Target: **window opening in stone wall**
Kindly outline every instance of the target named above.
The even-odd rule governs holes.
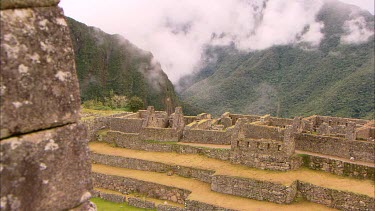
[[[250,145],[250,142],[247,142],[247,146],[249,149]]]
[[[267,144],[267,149],[270,149],[270,143]]]
[[[278,151],[281,151],[281,145],[278,145]]]

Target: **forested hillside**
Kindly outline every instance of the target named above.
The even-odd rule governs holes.
[[[74,47],[77,72],[79,80],[82,101],[96,99],[101,100],[110,95],[111,92],[117,95],[122,95],[127,97],[138,96],[144,101],[145,105],[154,105],[157,110],[173,110],[179,103],[172,84],[157,62],[153,60],[153,55],[149,52],[144,51],[138,48],[127,40],[119,35],[113,35],[107,34],[96,28],[87,26],[70,18],[67,18]]]
[[[210,58],[208,63],[196,73],[185,77],[180,80],[181,95],[183,100],[208,112],[215,114],[220,114],[226,111],[237,113],[270,114],[283,117],[306,116],[315,114],[361,118],[372,118],[374,111],[374,36],[372,35],[367,42],[347,44],[340,41],[344,33],[343,24],[347,21],[360,16],[364,18],[368,27],[373,30],[374,16],[355,7],[347,5],[327,2],[321,10],[317,18],[324,23],[324,37],[317,49],[308,49],[301,45],[275,46],[266,50],[246,52],[241,52],[232,46],[220,47],[207,47],[205,57]]]

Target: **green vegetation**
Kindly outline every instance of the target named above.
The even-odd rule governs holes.
[[[179,104],[174,88],[165,73],[161,70],[160,66],[152,63],[153,55],[149,52],[141,50],[119,35],[109,35],[96,28],[87,26],[70,18],[67,18],[75,53],[75,58],[78,78],[80,85],[81,98],[85,108],[106,109],[123,108],[127,99],[133,96],[139,97],[145,106],[152,105],[158,110],[163,110],[172,109]],[[153,79],[148,77],[153,74]],[[160,79],[157,81],[153,80],[156,78]]]
[[[101,101],[97,99],[90,100],[84,101],[82,105],[84,108],[98,110],[110,110],[129,111],[135,112],[137,111],[144,108],[144,104],[142,100],[138,97],[134,96],[128,100],[126,96],[117,95],[111,90],[108,97],[103,97],[105,98]]]
[[[135,112],[143,108],[144,107],[144,103],[143,102],[139,97],[135,96],[133,96],[130,100],[128,105],[130,110],[131,111]]]
[[[127,203],[116,203],[104,200],[100,198],[92,198],[89,200],[96,204],[97,208],[98,211],[147,211],[152,209],[146,209],[138,208],[127,205]]]
[[[321,115],[372,119],[374,112],[374,92],[375,88],[374,75],[374,36],[370,37],[369,41],[356,45],[340,44],[340,38],[343,33],[342,26],[345,21],[351,18],[350,7],[341,4],[340,8],[327,4],[321,11],[318,17],[320,21],[324,22],[324,32],[325,36],[318,49],[305,50],[300,46],[276,46],[261,51],[245,52],[238,51],[233,47],[207,47],[206,52],[207,57],[215,58],[215,62],[208,63],[199,73],[183,78],[180,84],[183,88],[181,94],[182,100],[209,113],[219,115],[226,111],[234,113],[253,114],[269,114],[282,117]],[[371,14],[364,13],[369,26],[373,26],[374,18]]]
[[[172,145],[177,145],[178,143],[179,142],[171,141],[163,141],[149,140],[144,140],[144,142],[149,143],[159,144]]]

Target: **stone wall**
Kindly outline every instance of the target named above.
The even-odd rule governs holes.
[[[186,200],[185,205],[185,210],[200,211],[237,211],[235,210],[229,209],[221,207],[216,206],[209,204],[194,200]]]
[[[341,210],[354,211],[367,210],[371,211],[375,210],[374,198],[368,196],[347,192],[330,189],[317,186],[313,185],[309,183],[302,182],[298,182],[298,194],[307,200],[316,203]]]
[[[239,118],[245,118],[247,119],[249,123],[255,122],[260,120],[261,116],[253,115],[248,115],[234,114],[230,114],[229,116],[232,120],[232,125],[236,125],[235,124]]]
[[[279,184],[269,182],[246,178],[235,177],[220,175],[214,175],[212,178],[211,190],[222,193],[244,197],[264,201],[268,201],[281,204],[288,204],[294,201],[297,191],[297,182],[295,182],[290,186],[286,186]]]
[[[79,90],[74,61],[74,54],[66,21],[62,10],[57,7],[59,0],[28,0],[22,1],[2,0],[0,13],[1,19],[1,31],[0,112],[0,135],[1,141],[0,154],[1,210],[75,210],[93,208],[89,201],[92,186],[90,176],[91,169],[87,144],[86,128],[78,123],[80,106]]]
[[[344,118],[339,117],[323,116],[316,116],[316,126],[318,126],[322,124],[322,123],[326,123],[330,125],[330,126],[339,125],[345,125],[350,122],[354,122],[356,124],[363,125],[367,123],[369,121],[367,120],[358,119]]]
[[[231,142],[231,134],[225,130],[225,131],[206,130],[188,129],[190,130],[185,130],[183,136],[183,141],[186,142],[195,143],[214,144],[218,144],[229,145]]]
[[[302,159],[297,156],[292,156],[288,157],[282,149],[280,149],[284,147],[284,143],[272,141],[254,140],[248,140],[246,141],[238,141],[239,145],[231,150],[231,162],[236,164],[240,164],[261,169],[285,171],[299,168],[302,163]]]
[[[91,192],[93,197],[98,197],[105,200],[117,203],[121,203],[126,202],[126,197],[123,195],[118,194],[106,193],[95,190],[94,190],[92,191]]]
[[[375,134],[375,127],[362,127],[364,128],[360,128],[356,130],[356,137],[357,139],[366,140],[374,140]]]
[[[268,126],[251,124],[246,124],[244,129],[245,135],[246,138],[259,139],[267,139],[279,141],[283,141],[283,134],[285,130],[286,129],[280,129],[282,128]]]
[[[181,176],[195,178],[204,182],[211,183],[211,189],[217,192],[249,198],[264,201],[268,201],[276,203],[285,204],[292,203],[298,197],[303,197],[310,201],[345,210],[349,210],[354,206],[370,207],[374,204],[371,204],[371,197],[365,196],[343,191],[338,191],[320,187],[299,181],[295,181],[288,186],[271,182],[252,179],[222,175],[216,175],[211,171],[180,166],[176,166],[155,162],[130,158],[126,158],[114,156],[104,155],[93,153],[92,156],[93,161],[101,164],[125,168],[149,171],[162,172],[172,172]],[[111,176],[99,178],[100,181],[107,180],[104,182],[107,186],[98,186],[104,188],[122,192],[124,190],[120,187],[122,183],[118,185]],[[189,200],[185,200],[186,210],[194,210],[198,206],[203,210],[222,210],[214,206],[199,202],[195,202],[189,205]],[[127,189],[124,191],[130,191],[140,192],[132,188],[129,189],[128,177],[122,180]],[[139,185],[143,185],[147,186],[148,182],[140,182],[129,187],[135,187]],[[152,192],[152,190],[144,189],[141,193]],[[157,188],[161,187],[156,184]],[[211,179],[204,179],[206,177]],[[155,197],[154,195],[149,197]],[[123,177],[118,177],[123,179]]]
[[[143,128],[140,133],[140,138],[143,140],[150,140],[165,141],[169,142],[171,141],[175,141],[173,142],[179,141],[180,137],[182,134],[183,133],[178,133],[175,129],[169,128]]]
[[[156,207],[154,202],[149,201],[134,197],[128,197],[127,201],[128,205],[140,208],[151,209],[155,209],[155,207]]]
[[[368,162],[373,162],[375,158],[374,155],[374,142],[364,141],[349,141],[343,138],[332,137],[326,136],[322,136],[307,134],[297,134],[295,139],[296,143],[296,150],[300,150],[329,155],[335,156],[348,159],[352,157],[357,160]]]
[[[105,129],[109,129],[109,118],[107,117],[100,117],[96,118],[88,119],[80,121],[86,126],[87,130],[87,137],[89,141],[96,141],[97,139],[97,132],[100,130]]]
[[[145,120],[141,119],[137,119],[125,118],[118,117],[120,118],[109,118],[110,129],[116,131],[118,131],[126,133],[138,133],[141,131],[143,122]]]
[[[293,123],[293,119],[281,118],[274,117],[270,117],[269,120],[269,124],[267,125],[275,127],[280,127],[284,128],[288,125],[292,125]]]
[[[301,155],[303,158],[303,164],[304,166],[314,170],[319,170],[323,171],[342,176],[347,176],[360,179],[369,179],[374,180],[374,166],[367,166],[355,163],[342,161],[333,159],[316,156],[310,155]]]
[[[88,135],[87,136],[89,141],[96,141],[97,139],[97,132],[100,130],[106,129],[110,129],[110,120],[113,118],[119,117],[131,114],[133,113],[125,112],[123,113],[121,113],[108,116],[100,117],[87,118],[81,119],[81,122],[86,126]]]
[[[172,206],[170,205],[161,204],[157,205],[157,209],[155,210],[160,211],[182,211],[186,210],[183,208]]]
[[[102,174],[94,172],[93,171],[92,176],[94,186],[97,187],[117,191],[123,193],[123,194],[138,193],[146,195],[147,197],[160,199],[164,200],[168,200],[174,202],[182,204],[184,203],[187,197],[191,193],[190,191],[174,187],[167,186],[155,183],[143,181],[131,178],[124,177],[111,175]]]
[[[141,140],[137,134],[131,134],[123,133],[115,131],[109,131],[105,137],[104,141],[108,143],[119,147],[137,150],[153,151],[160,152],[175,152],[181,154],[197,154],[220,160],[230,160],[230,149],[217,149],[201,147],[185,145],[173,144],[163,144],[163,142],[159,142],[155,143]]]
[[[208,183],[211,183],[211,177],[214,173],[214,171],[200,169],[182,166],[174,165],[170,165],[163,163],[156,162],[131,158],[101,154],[95,153],[91,153],[91,158],[93,163],[97,163],[116,167],[146,171],[150,171],[154,172],[165,173],[167,172],[176,174],[180,176],[192,178]]]

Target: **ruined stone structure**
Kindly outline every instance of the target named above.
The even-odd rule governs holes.
[[[0,169],[1,185],[1,210],[95,210],[95,206],[89,202],[90,194],[92,187],[90,175],[91,171],[85,126],[79,123],[80,100],[78,82],[75,69],[74,56],[68,28],[62,11],[57,5],[59,0],[1,0],[1,34],[0,111],[1,119],[0,123],[1,151]]]
[[[105,121],[101,121],[100,128],[106,128],[110,130],[110,134],[116,136],[118,141],[116,144],[121,145],[135,144],[145,140],[160,142],[181,142],[192,143],[230,145],[230,151],[225,159],[234,163],[262,169],[277,170],[285,171],[299,168],[302,163],[302,157],[296,156],[295,150],[306,151],[355,160],[370,162],[374,160],[373,150],[374,146],[374,127],[372,121],[316,116],[305,118],[297,117],[293,119],[277,118],[269,116],[241,115],[226,113],[214,120],[209,114],[202,114],[195,116],[183,116],[181,108],[176,108],[176,112],[169,116],[164,112],[154,111],[152,106],[146,110],[142,110],[136,113],[126,113],[112,117],[108,117]],[[122,132],[119,135],[114,131]],[[128,141],[119,141],[124,139]]]
[[[100,122],[94,121],[85,122],[92,131],[92,141],[99,141],[109,143],[113,146],[135,150],[152,151],[158,152],[201,155],[210,158],[258,169],[282,171],[286,174],[290,170],[298,171],[301,166],[310,169],[328,172],[334,174],[353,178],[370,180],[374,180],[374,141],[373,137],[374,125],[373,121],[330,117],[316,116],[304,118],[297,117],[293,119],[278,118],[267,115],[263,116],[231,114],[227,112],[217,118],[205,113],[195,116],[183,116],[181,108],[176,108],[176,112],[169,116],[164,112],[154,111],[152,106],[145,110],[141,110],[136,113],[124,113],[100,118]],[[237,196],[280,204],[293,204],[296,199],[301,197],[308,201],[343,210],[375,210],[373,195],[365,195],[309,183],[302,178],[292,181],[287,184],[251,178],[221,174],[209,168],[204,169],[178,165],[172,165],[163,160],[158,162],[142,159],[128,157],[124,155],[118,156],[93,152],[91,156],[92,161],[96,164],[123,169],[131,169],[139,171],[173,174],[186,178],[191,178],[209,184],[211,191],[224,194]],[[184,204],[184,208],[167,208],[173,210],[233,210],[197,200],[193,200],[189,197],[191,189],[177,189],[173,186],[166,186],[153,181],[135,180],[129,177],[109,175],[99,171],[93,174],[95,187],[113,190],[123,194],[135,192],[151,197]],[[134,199],[129,201],[139,207],[153,207],[159,210],[164,210],[158,205]],[[107,196],[104,192],[103,197]]]

